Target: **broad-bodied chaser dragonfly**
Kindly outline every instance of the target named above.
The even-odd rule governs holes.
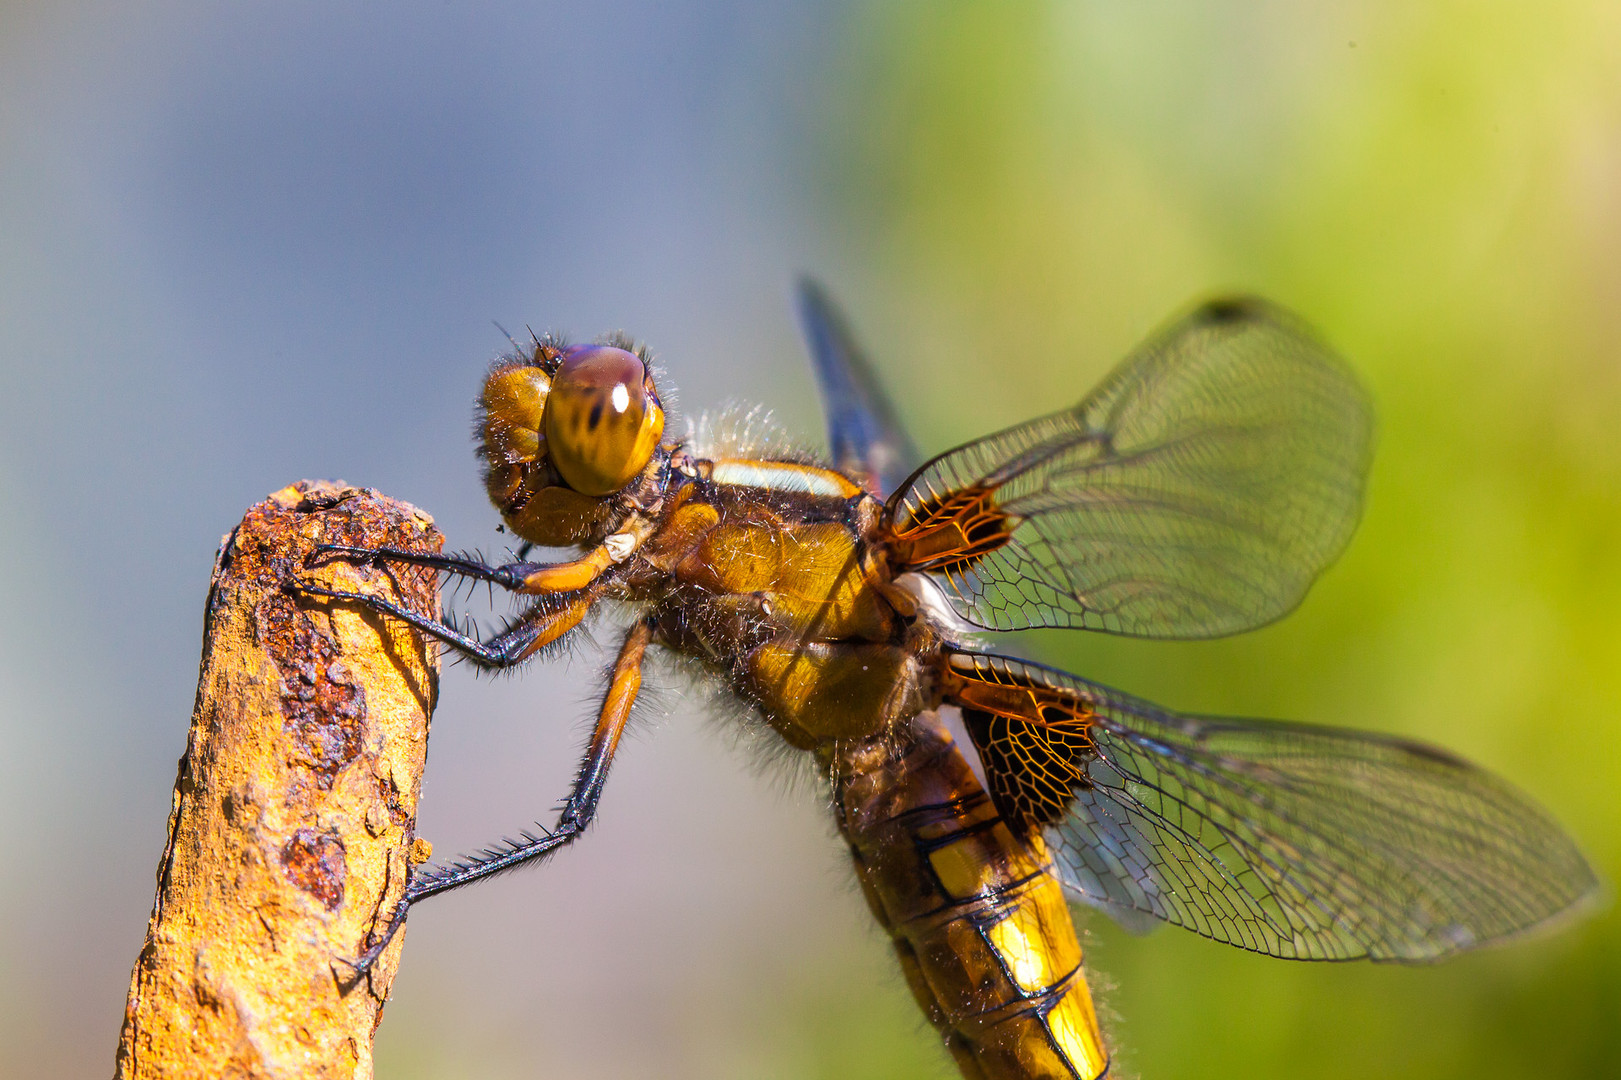
[[[577,549],[577,559],[492,566],[473,558],[332,546],[326,557],[416,564],[534,598],[503,632],[487,641],[371,596],[306,588],[402,618],[483,669],[519,666],[561,642],[604,600],[632,612],[575,785],[553,828],[414,875],[393,918],[358,963],[367,967],[416,902],[554,853],[588,828],[640,686],[644,651],[655,645],[703,665],[792,748],[814,756],[871,911],[890,935],[907,983],[967,1078],[1101,1077],[1109,1066],[1067,901],[1090,903],[1130,924],[1159,919],[1247,949],[1289,959],[1427,961],[1516,936],[1572,908],[1597,887],[1594,874],[1560,826],[1505,782],[1439,749],[1383,735],[1292,723],[1181,714],[1038,663],[981,650],[975,632],[1061,626],[1158,639],[1208,639],[1256,628],[1286,615],[1348,542],[1359,516],[1372,442],[1372,407],[1350,369],[1286,313],[1252,298],[1209,302],[1143,345],[1077,405],[948,451],[920,464],[875,376],[824,293],[807,283],[799,302],[830,424],[831,461],[725,438],[670,440],[649,354],[620,336],[587,346],[540,338],[491,369],[479,403],[485,486],[507,527],[528,545]],[[977,775],[941,712],[955,709],[982,767]]]

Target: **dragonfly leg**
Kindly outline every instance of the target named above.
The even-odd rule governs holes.
[[[543,858],[580,837],[592,820],[615,753],[641,685],[641,668],[645,650],[651,639],[651,623],[645,619],[637,622],[627,633],[613,669],[600,713],[571,791],[564,803],[554,828],[541,834],[524,833],[521,840],[503,842],[475,855],[413,875],[380,940],[372,943],[353,965],[360,974],[368,970],[403,923],[411,904]]]
[[[586,614],[595,598],[591,592],[583,592],[554,606],[538,605],[486,643],[444,621],[421,614],[393,601],[369,594],[331,589],[306,580],[296,580],[292,584],[298,591],[337,600],[353,602],[401,620],[437,640],[476,665],[487,670],[500,670],[516,666],[576,626]]]
[[[445,555],[393,548],[370,548],[345,545],[320,545],[315,552],[316,558],[339,558],[355,561],[385,560],[430,568],[472,580],[491,583],[517,593],[543,595],[577,591],[589,587],[610,567],[628,558],[652,532],[639,521],[634,521],[577,560],[552,563],[533,563],[521,561],[495,566],[465,556]]]

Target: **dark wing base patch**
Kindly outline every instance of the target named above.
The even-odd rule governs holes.
[[[1084,763],[1096,753],[1085,732],[1051,727],[975,709],[962,708],[963,722],[984,764],[991,797],[1000,815],[1016,832],[1027,833],[1062,821],[1080,788],[1091,786]]]
[[[966,572],[975,562],[1010,542],[1016,522],[997,505],[994,488],[980,485],[926,499],[914,510],[905,526],[894,531],[888,545],[894,574],[918,571],[948,574]]]

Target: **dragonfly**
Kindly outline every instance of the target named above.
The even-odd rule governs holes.
[[[1352,369],[1295,317],[1258,298],[1208,301],[1151,337],[1076,405],[921,460],[844,318],[819,285],[802,282],[797,301],[828,419],[830,455],[826,460],[723,433],[671,439],[650,353],[621,335],[582,345],[542,336],[492,366],[479,399],[480,452],[487,494],[523,547],[503,566],[471,556],[329,546],[318,557],[425,568],[518,593],[523,609],[488,639],[373,595],[303,584],[304,590],[402,619],[482,669],[509,669],[556,652],[605,603],[629,615],[580,767],[555,823],[456,861],[414,869],[398,907],[356,962],[365,971],[417,902],[554,854],[588,829],[654,647],[705,670],[787,746],[813,759],[866,901],[891,940],[907,984],[966,1078],[1095,1080],[1110,1067],[1069,905],[1092,905],[1137,930],[1160,920],[1247,950],[1295,960],[1432,961],[1522,935],[1575,908],[1598,889],[1596,875],[1559,824],[1507,782],[1441,749],[1387,735],[1299,723],[1178,713],[1069,673],[985,648],[986,633],[1054,626],[1151,639],[1209,639],[1251,630],[1286,616],[1347,545],[1360,516],[1373,442],[1373,407]],[[573,549],[560,561],[527,561],[533,547]]]

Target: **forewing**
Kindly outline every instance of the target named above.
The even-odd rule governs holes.
[[[1525,932],[1570,909],[1597,887],[1592,870],[1560,827],[1508,783],[1442,751],[1388,736],[1281,722],[1177,715],[1101,686],[1020,661],[974,655],[975,677],[1074,698],[1068,714],[1085,718],[1084,752],[1075,753],[1075,724],[1027,717],[994,728],[982,720],[966,724],[981,752],[997,807],[1015,822],[1044,829],[1066,885],[1081,899],[1111,911],[1134,910],[1247,949],[1293,959],[1428,961]],[[1060,813],[1050,805],[1053,774],[1066,777],[1068,804]],[[1021,807],[1019,793],[1034,788],[1043,793],[1025,804],[1046,808],[1033,820]]]
[[[1372,441],[1372,409],[1366,393],[1346,366],[1288,315],[1262,302],[1248,299],[1209,303],[1136,352],[1076,407],[989,436],[933,459],[890,499],[893,566],[934,575],[960,617],[991,630],[1042,626],[1077,627],[1155,638],[1208,638],[1247,630],[1279,618],[1298,604],[1314,579],[1344,549],[1358,520]]]
[[[897,487],[917,464],[918,457],[868,361],[855,343],[847,323],[820,285],[807,278],[800,280],[797,291],[798,311],[813,361],[827,416],[833,467],[858,480],[880,498]]]

